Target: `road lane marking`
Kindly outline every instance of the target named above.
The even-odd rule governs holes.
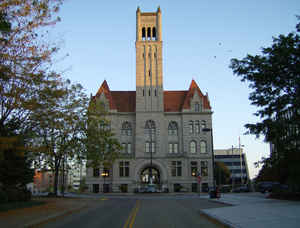
[[[132,226],[134,222],[137,212],[139,208],[140,203],[140,199],[139,201],[138,199],[134,207],[131,211],[129,215],[123,228],[128,228],[132,228]],[[128,226],[129,224],[129,227]]]
[[[132,228],[133,225],[138,211],[140,206],[140,201],[138,201],[137,204],[136,208],[134,212],[130,223],[129,228]]]

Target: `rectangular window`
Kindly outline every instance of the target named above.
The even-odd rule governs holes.
[[[99,177],[100,173],[99,168],[94,168],[93,171],[93,176],[95,177]]]
[[[173,151],[174,153],[178,153],[178,143],[174,143],[173,146]]]
[[[129,162],[126,162],[122,161],[120,162],[119,163],[119,176],[122,177],[129,177]]]
[[[208,162],[206,161],[201,161],[201,176],[208,176]]]
[[[150,144],[151,143],[147,142],[145,144],[145,152],[148,153],[150,152]]]
[[[172,176],[176,177],[174,176],[182,176],[182,165],[181,161],[172,161],[172,162],[171,172]]]
[[[197,176],[198,172],[197,165],[197,161],[191,161],[191,176]]]
[[[199,121],[196,121],[195,126],[195,130],[196,134],[200,134],[200,125]]]
[[[151,146],[152,153],[155,153],[155,142],[153,142],[152,141]]]
[[[122,152],[124,152],[125,154],[126,150],[126,143],[122,143],[122,148],[123,146]]]
[[[99,193],[99,184],[93,184],[93,193]]]
[[[128,143],[127,146],[127,153],[130,154],[131,152],[131,143]]]
[[[172,143],[169,143],[169,153],[173,153],[173,148]]]
[[[192,134],[194,133],[194,130],[193,121],[190,121],[189,124],[189,133]]]

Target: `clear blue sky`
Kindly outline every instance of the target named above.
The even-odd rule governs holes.
[[[269,146],[253,136],[246,136],[242,134],[247,130],[243,127],[246,123],[258,121],[252,114],[257,109],[249,103],[248,97],[251,90],[234,75],[229,67],[231,58],[242,58],[248,54],[258,54],[263,46],[269,46],[272,42],[272,37],[294,31],[297,20],[295,15],[300,15],[300,0],[253,0],[249,1],[235,0],[222,1],[218,0],[192,0],[188,1],[176,0],[153,0],[101,1],[97,0],[81,1],[67,0],[58,15],[63,19],[54,29],[52,36],[54,40],[62,40],[61,47],[61,55],[68,53],[69,57],[63,60],[59,60],[56,66],[59,70],[65,70],[65,77],[82,84],[88,94],[95,94],[103,80],[107,80],[111,90],[135,90],[135,47],[136,9],[139,5],[142,11],[155,11],[160,4],[162,12],[163,34],[163,73],[165,90],[187,90],[192,79],[196,81],[203,93],[208,92],[213,111],[214,145],[215,149],[226,149],[232,146],[238,146],[238,137],[241,136],[241,144],[245,145],[244,150],[247,155],[251,178],[255,176],[258,171],[252,163],[269,154]]]

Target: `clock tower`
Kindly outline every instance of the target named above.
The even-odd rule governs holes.
[[[159,7],[156,12],[141,12],[138,6],[136,13],[136,112],[163,112],[163,86],[162,63],[162,39],[161,16],[161,11]]]

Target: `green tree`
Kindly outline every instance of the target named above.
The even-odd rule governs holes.
[[[64,169],[67,170],[69,160],[73,160],[81,157],[82,146],[81,142],[84,133],[82,127],[85,123],[85,113],[88,106],[88,99],[80,84],[73,84],[68,80],[61,83],[58,87],[49,89],[49,94],[44,94],[43,100],[43,104],[39,110],[31,115],[31,119],[36,125],[34,130],[35,134],[32,141],[32,148],[38,148],[38,151],[34,151],[33,154],[35,157],[36,164],[40,167],[50,168],[54,174],[54,193],[57,195],[59,171],[63,172],[62,167],[64,164]]]
[[[119,153],[122,148],[111,129],[110,122],[107,117],[107,112],[105,109],[105,105],[95,98],[92,98],[89,104],[88,111],[86,117],[86,123],[85,134],[83,138],[83,143],[85,146],[85,151],[86,157],[88,161],[87,165],[94,167],[103,166],[106,168],[110,168],[114,162],[119,156]]]
[[[223,162],[215,162],[215,167],[214,174],[217,185],[221,185],[228,184],[230,180],[230,171],[227,167]]]
[[[286,35],[279,35],[279,37],[273,39],[272,47],[262,48],[262,55],[248,55],[241,60],[236,59],[232,59],[230,66],[235,74],[240,77],[242,82],[247,82],[252,90],[249,97],[253,105],[257,106],[258,110],[254,114],[262,120],[253,124],[247,124],[248,133],[258,136],[263,135],[266,141],[275,146],[271,153],[269,159],[263,161],[265,165],[263,169],[272,170],[274,174],[278,174],[277,181],[284,182],[288,182],[295,187],[300,188],[300,170],[299,166],[300,158],[299,138],[300,132],[300,67],[300,38],[299,34],[300,30],[300,22],[296,26],[296,32],[292,32]]]

